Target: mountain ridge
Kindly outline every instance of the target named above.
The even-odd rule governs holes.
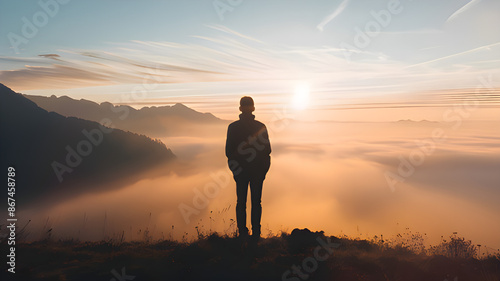
[[[190,108],[183,104],[177,103],[171,106],[152,106],[136,109],[128,105],[116,105],[109,102],[96,103],[96,102],[84,99],[77,100],[66,96],[57,97],[53,95],[49,97],[28,95],[24,96],[29,99],[45,110],[56,112],[67,117],[76,117],[97,122],[101,122],[104,118],[112,121],[113,125],[120,129],[157,137],[189,135],[207,126],[225,124],[226,121],[218,118],[210,113],[202,113]]]

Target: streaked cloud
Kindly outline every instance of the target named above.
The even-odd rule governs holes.
[[[40,54],[42,55],[38,55],[38,56],[46,58],[54,59],[55,60],[59,60],[59,58],[60,56],[56,54]]]
[[[466,4],[456,11],[448,18],[446,22],[448,22],[452,21],[458,17],[462,14],[466,12],[476,5],[480,3],[483,0],[472,0]]]
[[[343,0],[333,13],[332,13],[323,19],[320,24],[317,25],[317,29],[321,31],[323,31],[325,25],[327,24],[342,13],[348,5],[351,0]]]
[[[211,94],[231,91],[226,87],[232,87],[234,93],[240,89],[253,92],[280,93],[291,89],[276,87],[261,90],[255,85],[275,81],[276,85],[284,85],[283,81],[289,81],[288,86],[298,81],[307,81],[313,86],[313,90],[325,93],[344,91],[362,93],[366,96],[375,93],[405,91],[410,88],[414,91],[462,87],[467,88],[476,87],[478,76],[496,69],[496,64],[491,56],[492,52],[484,52],[485,56],[477,58],[484,63],[477,64],[474,59],[450,63],[446,59],[482,50],[487,51],[499,47],[500,43],[492,44],[412,65],[395,59],[385,53],[368,49],[347,50],[333,46],[277,46],[246,35],[223,26],[210,26],[216,33],[210,36],[191,36],[197,40],[191,43],[145,41],[135,40],[124,43],[115,43],[112,47],[105,50],[73,49],[60,49],[56,52],[48,54],[40,54],[37,58],[0,57],[0,61],[5,61],[19,66],[14,69],[0,71],[0,78],[2,82],[18,90],[55,89],[66,89],[109,85],[140,84],[148,77],[154,77],[155,83],[165,84],[208,83],[203,88],[216,90]],[[213,82],[225,83],[229,86],[213,88],[209,86]],[[357,59],[347,59],[345,52],[355,54]],[[415,66],[426,66],[419,69]]]
[[[447,59],[467,54],[472,53],[483,50],[492,50],[489,48],[500,46],[500,42],[498,42],[496,43],[487,45],[479,47],[473,49],[458,53],[446,56],[428,61],[412,65],[411,65],[406,68],[410,68],[423,65],[428,64]]]
[[[242,38],[254,41],[260,43],[264,44],[265,43],[257,39],[240,33],[225,26],[221,25],[208,25],[208,27],[217,30],[230,34],[236,35]]]

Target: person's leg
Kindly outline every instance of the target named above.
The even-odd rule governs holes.
[[[252,234],[252,236],[256,237],[260,237],[261,231],[261,224],[260,226],[262,211],[261,201],[263,184],[263,179],[257,178],[259,179],[253,179],[250,181],[251,199],[251,203],[252,207],[251,212]]]
[[[246,225],[246,208],[247,196],[249,180],[246,178],[241,178],[241,179],[236,180],[237,189],[236,187],[237,195],[236,214],[237,224],[239,235],[248,235],[248,229]]]

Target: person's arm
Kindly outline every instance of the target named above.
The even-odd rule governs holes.
[[[225,149],[225,153],[227,158],[230,159],[233,154],[235,149],[234,146],[233,134],[231,125],[228,126],[227,135]]]
[[[264,146],[264,151],[268,156],[271,152],[271,146],[267,129],[265,125],[264,124],[262,135],[262,143]]]

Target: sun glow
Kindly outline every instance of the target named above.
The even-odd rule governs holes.
[[[306,83],[299,83],[301,84],[297,84],[295,88],[294,93],[292,104],[295,109],[302,110],[306,109],[309,103],[310,97],[310,89],[308,84]]]

